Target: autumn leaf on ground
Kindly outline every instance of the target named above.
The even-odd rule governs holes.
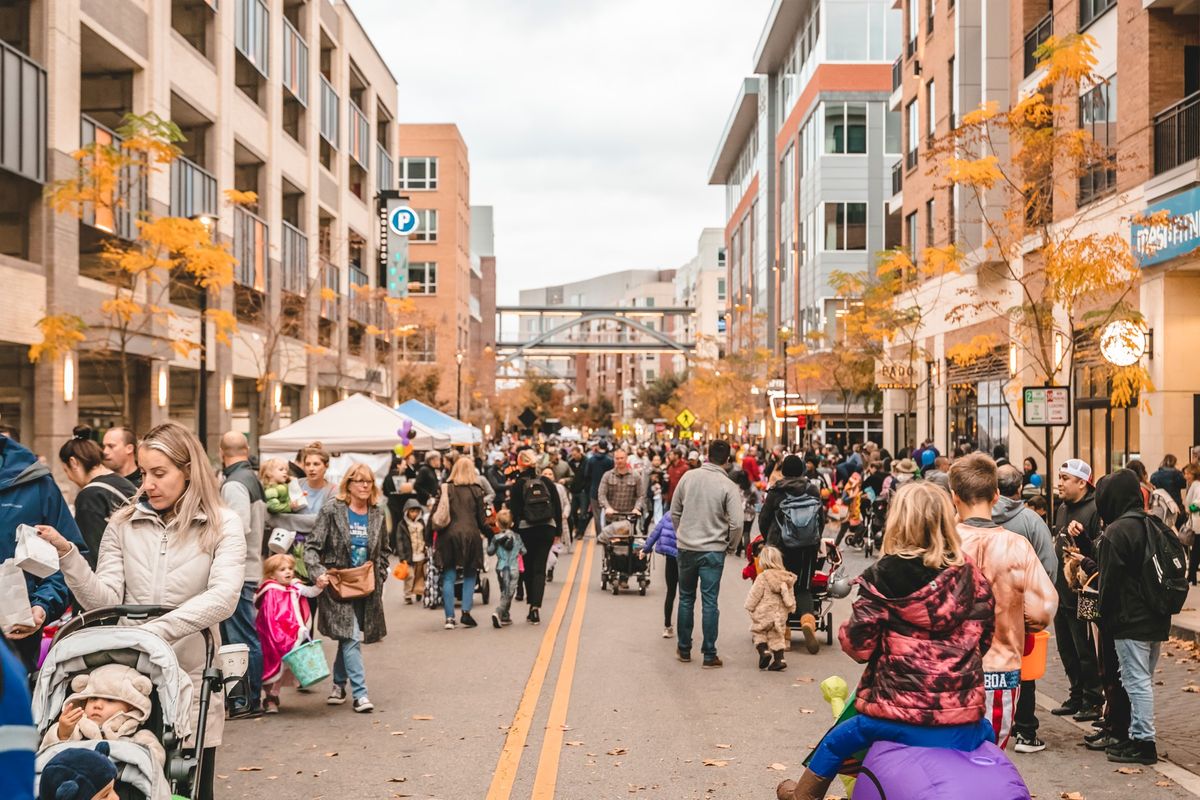
[[[260,766],[242,766],[237,768],[237,771],[242,772],[247,772],[262,771],[263,768]]]
[[[769,769],[777,771],[787,771],[787,766],[781,763],[776,762],[769,765]]]
[[[1174,785],[1172,781],[1165,779],[1161,780],[1155,781],[1154,785],[1157,787],[1170,787]]]
[[[1130,767],[1120,767],[1115,770],[1116,773],[1127,775],[1143,774],[1143,770],[1138,767]]]
[[[327,757],[336,757],[339,753],[335,751],[330,751],[332,752],[326,752],[324,755]]]
[[[607,751],[607,755],[614,756],[624,755],[628,753],[628,749],[623,747],[618,747]]]
[[[1190,684],[1183,687],[1183,691],[1187,693],[1200,693],[1200,685]]]
[[[581,746],[585,743],[581,741],[566,741],[564,744],[567,746]]]
[[[723,749],[731,749],[733,745],[727,744],[722,744],[720,743],[715,745],[716,748]]]
[[[727,760],[717,759],[704,759],[702,763],[704,766],[723,767],[727,766],[728,762]]]
[[[433,717],[429,715],[413,715],[411,719],[418,721],[428,721],[433,720]]]
[[[1060,795],[1061,800],[1086,800],[1085,796],[1081,793],[1072,791],[1073,792],[1062,792]]]
[[[392,730],[391,735],[396,736],[406,735],[404,731],[393,731]]]
[[[804,708],[800,708],[798,713],[805,714],[811,714],[815,712],[811,709]]]

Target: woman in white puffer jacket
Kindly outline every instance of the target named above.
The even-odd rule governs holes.
[[[228,618],[236,607],[243,581],[246,546],[242,525],[236,514],[221,503],[215,476],[197,438],[183,426],[171,422],[152,429],[139,444],[139,465],[144,475],[141,489],[128,506],[114,514],[102,538],[95,572],[76,547],[49,526],[39,526],[39,535],[57,548],[66,582],[83,609],[122,604],[175,606],[176,610],[142,624],[174,647],[181,667],[191,675],[195,689],[192,708],[193,732],[198,716],[201,677],[206,653],[201,630],[208,629],[219,647],[219,623]],[[214,694],[210,703],[205,736],[205,757],[196,800],[211,799],[216,747],[220,744],[224,718],[222,696]]]

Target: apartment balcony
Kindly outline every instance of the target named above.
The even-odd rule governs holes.
[[[235,34],[235,48],[264,77],[268,76],[270,19],[267,4],[260,0],[237,0],[236,5]]]
[[[263,219],[242,207],[235,207],[233,218],[233,254],[238,263],[235,273],[235,280],[241,285],[261,293],[266,293],[269,262],[269,227]]]
[[[919,153],[918,149],[914,147],[914,148],[906,153],[904,161],[905,165],[905,169],[910,170],[914,169],[917,166],[919,158]]]
[[[348,154],[364,170],[369,169],[369,154],[371,139],[371,131],[367,116],[353,101],[348,101]]]
[[[468,301],[470,317],[477,322],[482,322],[481,305],[479,298],[473,295],[470,295]]]
[[[903,73],[903,59],[898,56],[892,65],[891,73],[892,81],[891,87],[893,92],[899,89],[902,85]]]
[[[320,135],[327,144],[334,148],[339,147],[339,140],[338,136],[339,126],[340,98],[326,78],[321,75]]]
[[[358,268],[351,266],[348,271],[349,285],[349,315],[351,319],[364,325],[373,323],[371,311],[374,303],[369,291],[370,286],[367,274]]]
[[[1200,91],[1183,99],[1156,115],[1154,119],[1154,174],[1159,175],[1200,157]]]
[[[219,213],[216,177],[185,157],[180,156],[170,165],[170,194],[169,215],[175,217],[189,218],[201,215],[206,215],[216,217]]]
[[[1049,38],[1053,31],[1053,12],[1049,12],[1024,36],[1024,77],[1030,76],[1037,68],[1039,59],[1036,53],[1043,43]]]
[[[376,167],[377,189],[380,192],[391,190],[396,187],[393,161],[383,144],[376,142]]]
[[[46,179],[47,123],[47,93],[46,72],[43,67],[6,42],[0,40],[0,168],[35,182],[44,183]]]
[[[307,44],[288,19],[283,17],[282,47],[282,84],[303,106],[308,106],[308,72],[309,54]]]
[[[339,268],[335,265],[322,258],[320,262],[322,289],[321,307],[320,312],[321,316],[329,320],[336,321],[339,316],[341,297]],[[327,298],[328,293],[324,290],[332,291],[332,296]]]
[[[117,188],[107,200],[85,208],[81,219],[83,223],[106,233],[131,241],[137,237],[136,221],[146,207],[146,189],[145,182],[134,167],[126,167],[118,178]],[[117,133],[87,115],[81,115],[81,148],[94,147],[122,147],[122,139]]]
[[[281,227],[281,261],[282,289],[298,296],[305,296],[308,291],[308,244],[306,235],[288,222],[283,221]]]
[[[904,163],[902,159],[897,159],[892,167],[891,174],[891,196],[887,203],[888,214],[901,212],[903,207],[903,187]]]

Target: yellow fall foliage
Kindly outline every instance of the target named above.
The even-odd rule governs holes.
[[[43,316],[36,324],[43,339],[29,348],[28,356],[31,363],[38,363],[44,356],[55,360],[71,350],[86,338],[86,325],[80,316],[68,314]]]

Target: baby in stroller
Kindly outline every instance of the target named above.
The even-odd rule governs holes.
[[[92,672],[76,675],[71,681],[72,694],[67,697],[57,723],[47,729],[38,752],[44,751],[58,743],[74,741],[127,739],[147,748],[157,768],[161,771],[165,764],[165,750],[154,734],[140,727],[146,723],[152,709],[151,692],[153,688],[151,680],[131,667],[120,664],[108,664],[96,668]]]

